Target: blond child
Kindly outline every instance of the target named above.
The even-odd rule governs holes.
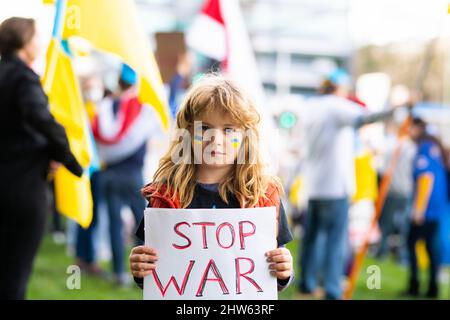
[[[176,119],[177,139],[172,142],[167,153],[161,160],[152,182],[142,189],[142,193],[149,202],[149,207],[156,208],[247,208],[276,206],[277,236],[278,247],[266,253],[269,269],[272,275],[277,277],[279,291],[290,285],[293,277],[292,257],[289,250],[283,246],[292,240],[285,214],[280,198],[282,187],[277,178],[264,174],[264,167],[259,150],[259,135],[258,128],[260,117],[253,103],[238,86],[220,75],[208,75],[194,85],[187,94]],[[129,260],[131,271],[137,283],[141,285],[144,278],[157,268],[158,254],[157,249],[144,246],[137,246],[132,249]],[[135,234],[143,241],[144,235],[143,220]]]

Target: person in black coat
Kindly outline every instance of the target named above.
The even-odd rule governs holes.
[[[49,111],[47,98],[42,88],[39,76],[29,67],[39,54],[39,41],[33,19],[29,19],[13,17],[4,21],[0,26],[0,196],[0,299],[24,299],[28,280],[32,270],[33,261],[43,236],[46,223],[46,217],[49,206],[47,198],[47,178],[50,168],[55,168],[62,164],[76,176],[82,177],[83,169],[72,154],[64,128],[57,123]]]

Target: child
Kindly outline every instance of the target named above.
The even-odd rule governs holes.
[[[166,155],[161,159],[159,167],[154,176],[154,181],[143,188],[142,193],[149,202],[149,207],[158,208],[245,208],[275,206],[277,210],[277,239],[279,247],[266,253],[270,271],[278,280],[278,291],[286,288],[292,280],[293,276],[292,258],[289,250],[283,246],[293,239],[289,230],[284,210],[280,200],[281,185],[276,178],[264,174],[262,161],[258,152],[259,137],[258,133],[259,115],[254,105],[234,83],[218,75],[210,75],[205,77],[192,87],[186,97],[177,116],[176,127],[183,139],[173,141]],[[144,277],[149,275],[156,266],[158,254],[154,248],[139,246],[132,249],[130,256],[130,267],[136,282],[141,286]],[[144,223],[142,220],[136,234],[140,239],[144,240]]]

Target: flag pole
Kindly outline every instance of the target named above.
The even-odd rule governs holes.
[[[382,210],[384,206],[391,183],[393,174],[399,160],[403,143],[412,120],[411,114],[410,113],[402,125],[398,135],[399,140],[394,151],[392,159],[391,159],[387,173],[383,177],[380,184],[379,193],[375,205],[375,213],[372,219],[369,230],[366,234],[362,245],[356,256],[350,272],[348,284],[344,292],[344,299],[348,300],[352,298],[360,272],[363,263],[369,247],[370,239],[372,232],[375,228],[381,215]]]
[[[52,35],[52,37],[58,40],[60,40],[62,37],[63,28],[64,24],[65,13],[67,5],[67,0],[57,0],[56,5],[56,11],[54,25]]]

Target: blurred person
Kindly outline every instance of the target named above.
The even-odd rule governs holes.
[[[93,205],[93,214],[91,223],[87,229],[85,229],[79,225],[77,225],[75,247],[76,264],[80,267],[81,270],[91,275],[98,276],[105,276],[106,272],[99,266],[97,258],[96,249],[97,247],[95,242],[97,229],[99,224],[99,210],[100,204],[103,200],[102,196],[101,171],[96,171],[91,174],[90,180]]]
[[[413,190],[413,178],[411,173],[413,172],[413,163],[416,156],[417,149],[415,143],[408,137],[403,140],[395,169],[393,172],[391,183],[380,218],[379,224],[382,235],[376,256],[380,258],[384,257],[388,250],[388,238],[393,232],[397,221],[400,237],[400,241],[398,245],[400,262],[405,265],[408,263],[407,242],[407,236],[409,223],[408,214],[411,205]],[[393,123],[388,129],[386,140],[386,150],[383,161],[383,173],[390,169],[389,168],[395,149],[398,144],[398,140],[396,130]]]
[[[180,55],[178,59],[175,73],[172,78],[168,86],[169,88],[169,104],[171,112],[173,118],[176,118],[176,114],[181,100],[185,93],[186,88],[187,88],[190,81],[190,76],[192,69],[192,63],[191,56],[187,53],[183,53],[185,54]]]
[[[414,161],[414,169],[413,173],[414,183],[414,191],[413,204],[410,219],[410,228],[408,236],[408,244],[410,264],[410,274],[407,294],[418,297],[420,288],[418,274],[418,266],[416,252],[416,245],[419,239],[424,239],[430,263],[429,268],[429,282],[426,297],[431,298],[437,298],[439,291],[437,278],[439,269],[440,259],[439,231],[441,217],[446,213],[448,201],[447,197],[448,187],[446,179],[445,167],[448,162],[447,155],[441,143],[436,137],[432,136],[427,133],[427,125],[425,121],[419,118],[415,118],[410,128],[409,134],[417,145],[418,150],[417,155]]]
[[[14,17],[4,21],[0,26],[0,145],[2,149],[0,156],[0,175],[3,182],[0,186],[0,199],[2,206],[0,217],[0,250],[1,254],[0,273],[0,299],[25,299],[28,280],[32,270],[33,262],[43,236],[49,207],[47,196],[47,175],[52,173],[62,164],[75,175],[79,177],[83,174],[83,169],[71,152],[64,128],[57,123],[49,111],[47,98],[41,86],[40,78],[30,67],[37,57],[40,50],[39,39],[34,19]]]
[[[51,189],[50,196],[50,200],[51,206],[50,204],[51,214],[51,229],[50,229],[52,236],[53,242],[56,244],[64,244],[66,241],[66,237],[64,229],[62,222],[62,217],[56,206],[55,193],[55,189],[54,180],[49,183],[50,191]]]
[[[143,184],[143,172],[144,162],[147,150],[147,143],[150,137],[159,127],[153,109],[149,106],[140,103],[137,96],[137,85],[138,77],[134,70],[124,64],[118,81],[119,91],[117,95],[105,97],[97,106],[97,113],[93,125],[93,131],[97,144],[100,159],[103,163],[103,169],[100,173],[100,191],[106,204],[109,220],[109,228],[112,256],[114,282],[119,285],[127,285],[131,283],[131,279],[125,271],[124,260],[124,231],[121,210],[124,206],[130,207],[136,224],[141,220],[146,205],[145,200],[140,194],[140,190]]]
[[[363,108],[358,104],[349,100],[350,77],[343,69],[337,69],[325,80],[318,92],[322,95],[310,99],[302,110],[298,125],[300,131],[298,139],[302,145],[305,177],[305,185],[308,195],[308,211],[306,219],[305,232],[299,252],[301,272],[298,289],[303,294],[313,294],[316,290],[318,274],[322,274],[326,299],[340,299],[342,295],[341,279],[344,273],[345,258],[348,239],[348,222],[349,200],[354,193],[356,181],[355,176],[355,129],[368,124],[388,118],[393,115],[394,109],[376,113],[372,113]]]

